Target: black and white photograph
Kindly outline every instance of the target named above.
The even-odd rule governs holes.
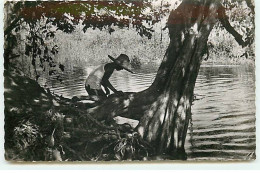
[[[248,162],[256,160],[255,47],[255,0],[142,0],[59,1],[49,0],[45,1],[7,0],[4,4],[4,48],[4,157],[7,162],[19,162],[30,163],[34,161],[46,163],[52,162],[121,163],[139,163],[179,161],[192,162]]]

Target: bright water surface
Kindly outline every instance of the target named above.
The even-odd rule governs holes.
[[[186,151],[188,155],[188,160],[221,160],[226,159],[230,160],[245,159],[250,159],[254,158],[255,142],[255,88],[254,73],[253,69],[247,66],[202,66],[196,82],[195,91],[196,100],[193,102],[192,111],[192,119],[186,140]],[[87,95],[84,86],[85,79],[93,67],[84,69],[76,68],[72,71],[62,74],[63,83],[51,78],[40,81],[46,84],[55,93],[70,98],[73,96]],[[143,68],[134,74],[123,71],[119,72],[115,71],[110,80],[113,85],[119,90],[130,92],[137,92],[145,89],[150,86],[156,73],[156,68]]]

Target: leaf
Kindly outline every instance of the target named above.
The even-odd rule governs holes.
[[[121,149],[120,154],[121,152],[122,159],[124,157],[126,149],[126,145],[124,145]]]
[[[119,153],[116,153],[115,156],[117,160],[122,160],[122,158]]]
[[[15,32],[16,32],[20,31],[20,27],[19,26],[15,28]]]
[[[28,57],[30,53],[32,49],[32,47],[31,46],[26,44],[25,53]]]
[[[48,47],[46,46],[44,50],[44,54],[48,54]]]
[[[64,71],[65,66],[61,64],[59,64],[59,67],[61,71]]]
[[[39,47],[37,50],[37,54],[40,55],[41,55],[41,49]]]
[[[32,61],[32,65],[35,66],[35,58],[33,58]]]
[[[51,75],[55,74],[56,71],[54,70],[50,70],[49,73],[49,75]]]
[[[52,48],[51,52],[53,55],[54,53],[54,55],[58,53],[58,46],[56,45]]]
[[[43,39],[40,39],[42,47],[44,44],[44,43]]]
[[[38,80],[40,76],[41,75],[36,75],[36,81],[38,81]]]

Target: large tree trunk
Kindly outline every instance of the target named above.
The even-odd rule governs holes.
[[[216,2],[212,1],[190,1],[186,0],[176,10],[171,12],[168,21],[168,25],[171,41],[165,56],[154,82],[151,87],[151,90],[155,90],[156,92],[160,92],[159,96],[145,115],[140,120],[138,127],[138,132],[148,141],[154,143],[157,147],[158,153],[163,154],[163,153],[173,155],[179,158],[184,156],[184,145],[188,126],[191,114],[191,107],[194,87],[199,70],[203,50],[209,35],[216,21],[217,12],[218,6]]]
[[[94,116],[98,119],[102,119],[117,116],[121,116],[136,119],[140,121],[136,129],[143,138],[155,146],[158,154],[164,154],[171,155],[179,159],[185,159],[184,145],[188,126],[191,114],[191,105],[196,78],[198,74],[202,58],[202,54],[204,47],[207,42],[208,37],[217,19],[217,12],[219,5],[215,0],[195,0],[197,1],[184,0],[176,10],[172,11],[168,19],[168,26],[170,38],[170,44],[153,83],[148,89],[138,93],[128,93],[121,97],[113,97],[107,100],[101,105],[89,110],[88,113]]]

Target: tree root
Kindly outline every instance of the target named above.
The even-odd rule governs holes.
[[[85,159],[83,159],[81,155],[77,152],[66,145],[63,145],[64,148],[68,150],[68,151],[72,153],[77,157],[81,160],[79,161],[85,161]]]

